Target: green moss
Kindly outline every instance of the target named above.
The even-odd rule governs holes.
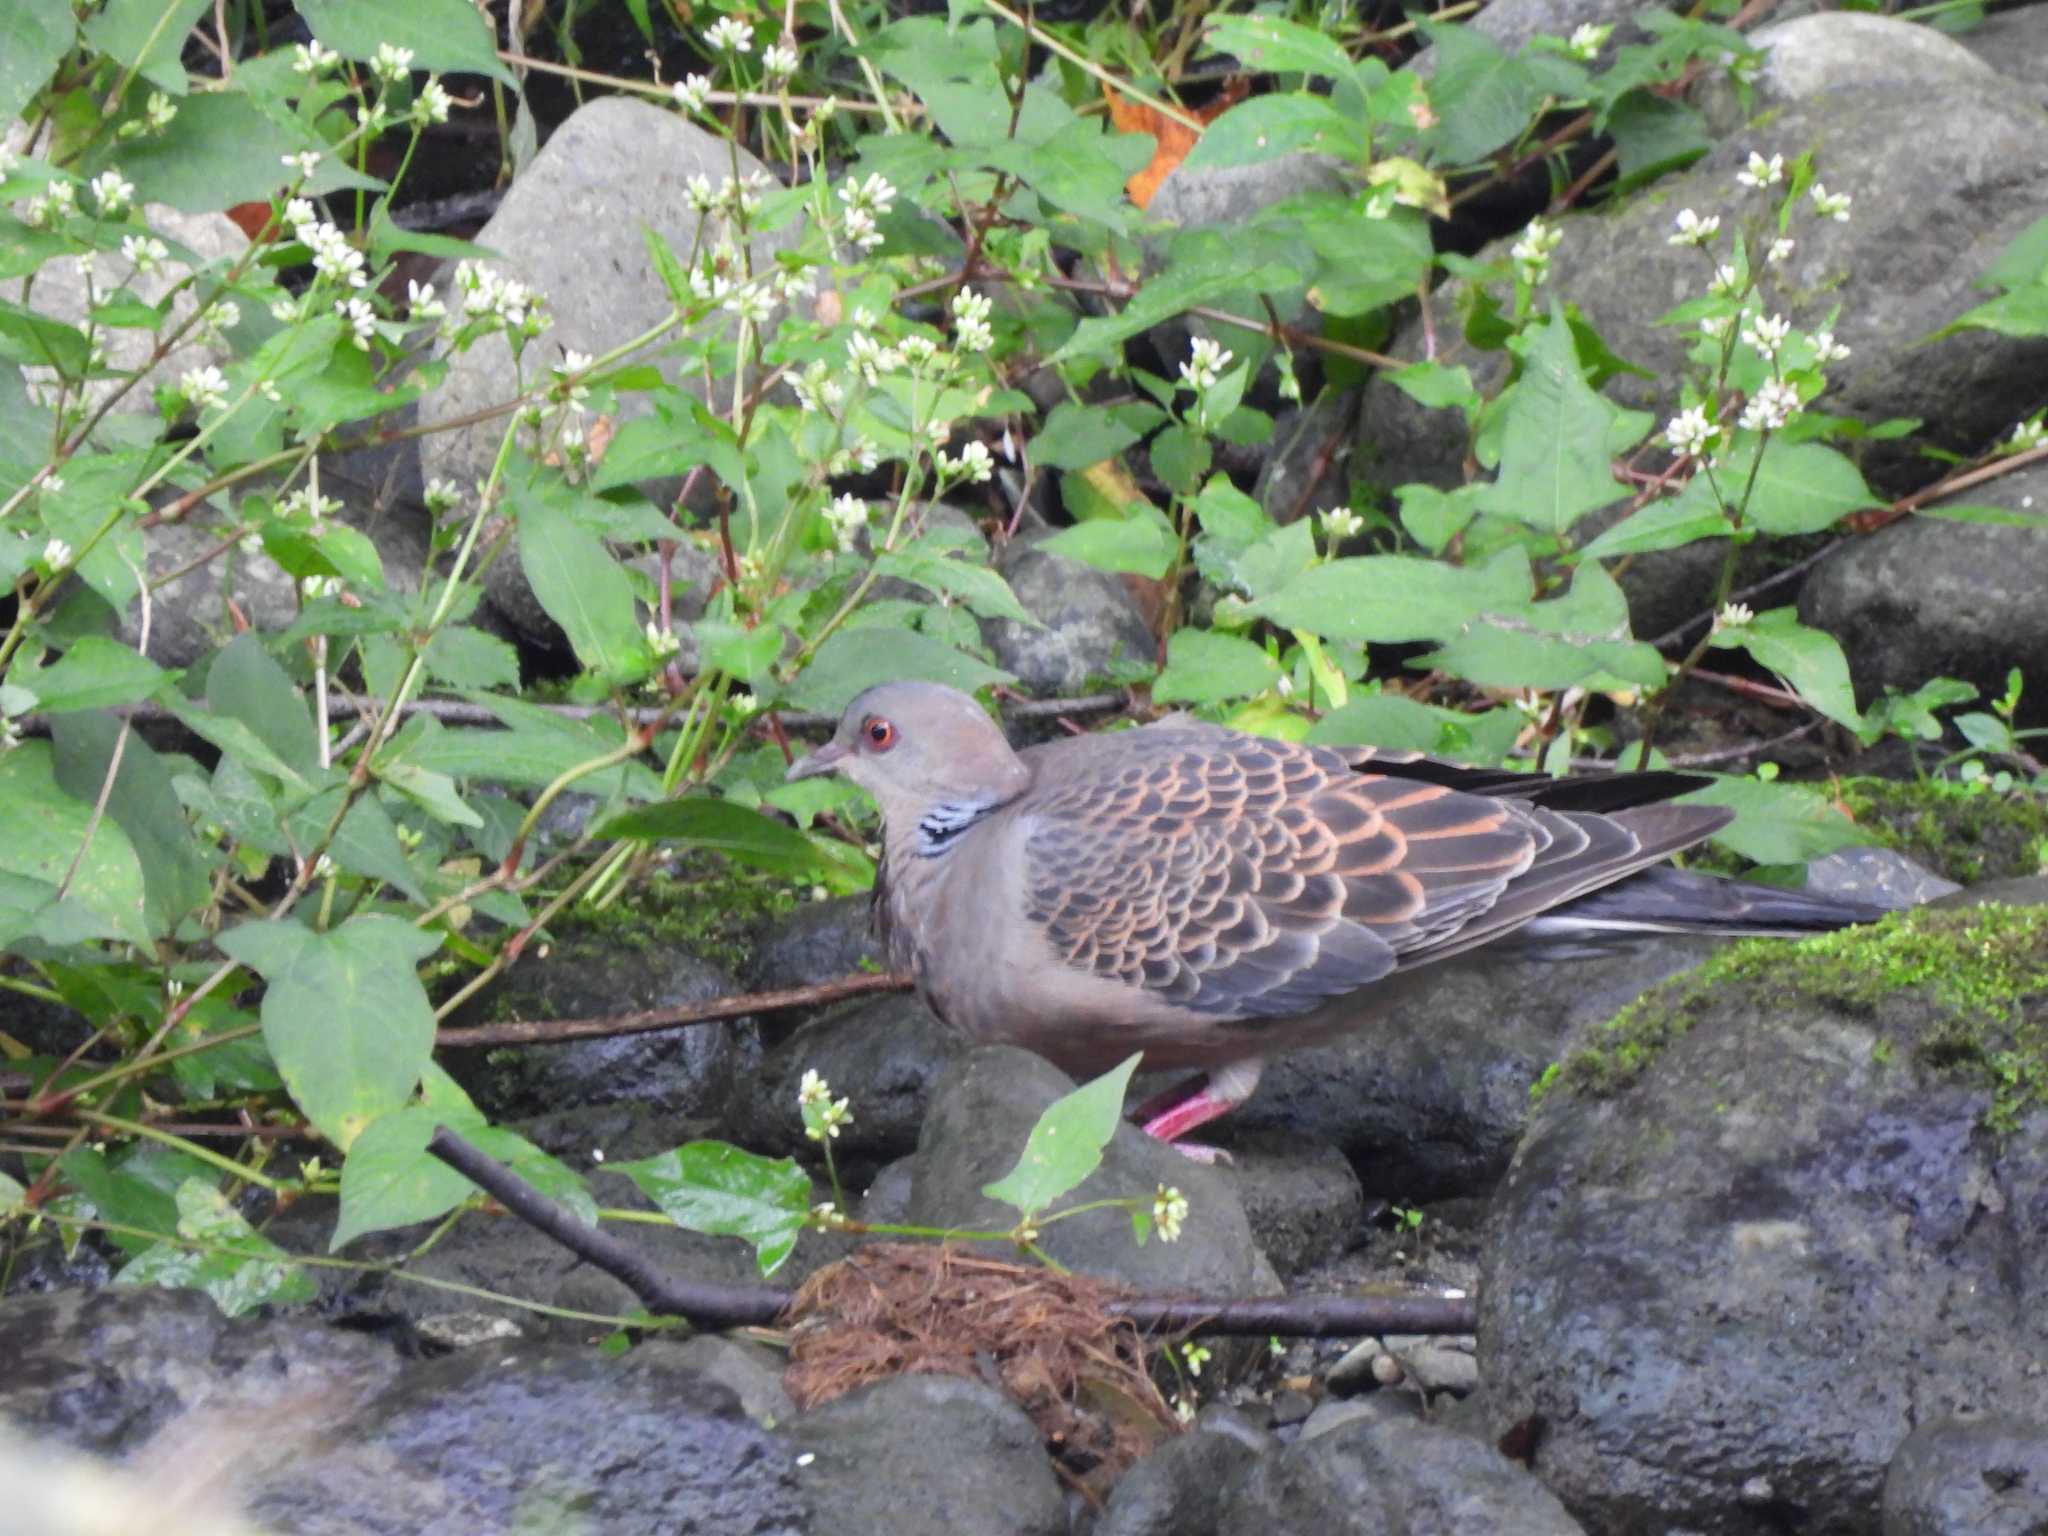
[[[762,923],[795,908],[800,893],[784,879],[754,872],[710,854],[685,855],[671,868],[640,883],[603,908],[572,907],[551,924],[558,940],[568,944],[588,939],[619,950],[678,949],[735,971],[741,966]]]
[[[1775,1006],[1823,1008],[1866,1015],[1885,1028],[1888,1003],[1912,993],[1937,1013],[1934,1025],[1910,1040],[1879,1038],[1872,1059],[1884,1066],[1905,1055],[1938,1076],[1978,1083],[1993,1094],[1985,1121],[1994,1131],[2007,1132],[2032,1110],[2048,1107],[2048,907],[1985,907],[1908,911],[1874,924],[1795,943],[1761,938],[1734,945],[1696,970],[1654,989],[1611,1021],[1590,1045],[1548,1070],[1532,1092],[1539,1097],[1562,1088],[1600,1098],[1625,1087],[1671,1043],[1685,1034],[1710,1006],[1727,1008],[1732,989],[1764,989]]]
[[[1839,785],[1840,800],[1857,822],[1887,843],[1952,879],[1966,884],[2041,874],[2044,854],[2048,854],[2048,798],[2024,792],[2006,795],[1947,781],[1907,782],[1852,778]]]

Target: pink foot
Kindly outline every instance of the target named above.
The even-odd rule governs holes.
[[[1140,1127],[1149,1135],[1175,1145],[1191,1158],[1208,1163],[1218,1160],[1221,1149],[1179,1141],[1183,1135],[1230,1112],[1249,1098],[1259,1079],[1263,1063],[1253,1058],[1186,1082],[1139,1107]]]

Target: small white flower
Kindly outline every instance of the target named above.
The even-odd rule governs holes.
[[[1781,315],[1752,316],[1741,331],[1741,340],[1753,348],[1767,360],[1775,358],[1791,330],[1790,323]]]
[[[687,110],[700,113],[705,110],[712,84],[711,80],[706,74],[694,73],[672,87],[672,94],[677,103]]]
[[[705,33],[705,42],[715,52],[727,52],[743,55],[751,50],[753,35],[752,25],[736,17],[719,17]]]
[[[297,172],[300,178],[309,178],[314,174],[321,162],[322,156],[318,151],[307,150],[292,154],[281,156],[281,162],[286,168]]]
[[[1183,1225],[1189,1213],[1189,1203],[1177,1188],[1159,1184],[1156,1190],[1152,1214],[1161,1242],[1175,1242],[1182,1235]]]
[[[263,545],[259,533],[252,531],[247,533],[239,540],[238,547],[241,553],[248,557],[256,557],[262,553]]]
[[[296,231],[307,225],[316,225],[319,221],[319,214],[315,205],[311,200],[301,197],[296,197],[289,200],[284,208],[283,219],[284,223]]]
[[[1788,260],[1795,248],[1795,241],[1788,237],[1780,237],[1772,241],[1766,252],[1766,261],[1772,265],[1779,265]]]
[[[71,545],[59,538],[51,538],[44,547],[41,557],[41,564],[53,571],[68,567],[73,557],[73,550]]]
[[[944,474],[961,476],[973,483],[986,483],[992,478],[994,466],[993,457],[986,445],[976,439],[965,444],[958,456],[950,457],[942,453],[936,455],[938,466]]]
[[[1739,422],[1747,430],[1773,431],[1783,427],[1801,406],[1796,387],[1784,381],[1774,379],[1765,381],[1746,405]]]
[[[144,116],[148,131],[160,134],[177,116],[178,106],[162,91],[152,91],[146,102]]]
[[[701,214],[713,211],[718,205],[718,195],[707,176],[700,173],[691,176],[685,184],[686,198],[693,210]]]
[[[843,494],[830,502],[823,512],[827,522],[832,529],[839,552],[850,552],[855,546],[859,532],[868,526],[870,510],[865,500],[851,494]]]
[[[1737,173],[1738,184],[1746,188],[1761,189],[1778,183],[1784,179],[1784,162],[1781,154],[1774,154],[1767,161],[1759,152],[1751,151],[1745,168]]]
[[[741,719],[749,718],[760,711],[760,702],[756,695],[747,691],[737,691],[726,699],[726,708],[728,712]]]
[[[961,350],[974,353],[985,352],[993,345],[993,335],[989,320],[992,310],[992,302],[988,295],[963,288],[955,294],[952,306],[955,322],[956,341]]]
[[[289,298],[279,298],[271,303],[269,311],[273,318],[283,325],[294,324],[304,316],[299,302]]]
[[[46,473],[40,483],[40,488],[43,493],[49,495],[57,495],[63,491],[66,482],[59,475],[52,473]]]
[[[663,661],[679,653],[681,646],[680,638],[671,630],[662,628],[658,622],[650,620],[645,626],[644,631],[650,650],[657,661]]]
[[[53,210],[61,214],[68,214],[76,211],[76,184],[67,180],[60,180],[48,184],[46,195]]]
[[[1754,612],[1744,604],[1730,602],[1726,604],[1714,614],[1711,628],[1717,633],[1725,629],[1743,627],[1754,620]]]
[[[872,173],[859,183],[847,182],[841,189],[842,200],[850,207],[864,208],[877,215],[887,215],[892,209],[897,190],[886,178],[878,173]]]
[[[743,320],[757,326],[764,323],[773,312],[774,302],[772,293],[763,285],[749,284],[734,289],[723,302],[722,308]]]
[[[186,371],[181,377],[179,387],[180,394],[197,409],[218,409],[226,403],[228,384],[226,378],[216,366],[208,365]]]
[[[1206,1346],[1189,1341],[1181,1344],[1181,1357],[1185,1367],[1191,1377],[1199,1377],[1203,1368],[1212,1357],[1212,1351]]]
[[[217,333],[234,328],[240,323],[241,315],[238,303],[232,299],[222,299],[210,304],[202,314],[202,323],[209,329]]]
[[[109,168],[94,178],[89,185],[101,214],[110,216],[119,214],[131,204],[135,191],[134,185],[123,178],[117,170]]]
[[[316,860],[313,867],[313,879],[322,882],[334,879],[338,872],[337,867],[330,856],[324,853]],[[313,580],[318,578],[307,578]]]
[[[130,262],[137,273],[148,273],[153,271],[170,256],[163,242],[152,236],[123,236],[120,248],[122,256]]]
[[[1719,215],[1700,216],[1691,208],[1681,209],[1675,218],[1677,233],[1668,238],[1667,244],[1704,246],[1713,240],[1720,226]]]
[[[1179,375],[1183,385],[1199,393],[1213,387],[1233,358],[1233,354],[1208,337],[1193,340],[1190,359],[1181,365]]]
[[[1852,194],[1830,194],[1822,183],[1816,181],[1810,189],[1809,195],[1819,216],[1839,222],[1849,222]]]
[[[294,46],[294,71],[305,75],[314,76],[339,64],[339,53],[324,47],[317,39],[308,44]]]
[[[1359,514],[1347,507],[1332,507],[1322,512],[1319,517],[1324,533],[1327,546],[1333,548],[1358,534],[1363,526],[1363,519]]]
[[[1730,332],[1735,320],[1734,316],[1726,315],[1714,316],[1710,315],[1702,318],[1699,323],[1699,330],[1706,339],[1717,342],[1724,340]]]
[[[411,115],[414,120],[434,124],[447,123],[452,110],[453,99],[437,78],[427,80],[411,108]]]
[[[379,44],[370,63],[370,69],[373,75],[388,82],[395,83],[405,78],[411,69],[414,53],[413,49],[397,47],[387,42]]]
[[[2048,442],[2048,416],[2036,416],[2015,425],[2009,438],[2002,446],[2005,452],[2014,453],[2030,451]]]
[[[368,301],[360,297],[337,302],[335,309],[352,333],[351,340],[358,349],[367,351],[371,340],[375,334],[376,316]]]
[[[445,303],[437,297],[434,285],[420,283],[415,280],[407,280],[407,303],[409,315],[415,319],[436,319],[444,317],[447,313]]]
[[[1715,275],[1709,285],[1710,293],[1723,296],[1735,293],[1743,285],[1743,278],[1737,267],[1730,263],[1722,263],[1717,266]]]
[[[1846,360],[1851,354],[1851,349],[1847,346],[1837,342],[1832,331],[1824,330],[1813,334],[1812,341],[1816,363],[1822,366]]]
[[[299,584],[302,595],[308,602],[338,595],[344,586],[339,576],[309,575],[301,579]]]
[[[425,487],[423,500],[430,513],[435,516],[443,515],[459,503],[460,495],[458,487],[447,479],[438,477],[429,481]]]
[[[1594,60],[1613,32],[1612,24],[1598,25],[1591,23],[1583,23],[1574,30],[1567,44],[1567,53],[1587,63]]]
[[[784,79],[794,74],[798,66],[799,60],[796,48],[789,43],[778,43],[765,48],[762,54],[762,63],[765,72],[770,79]]]
[[[864,208],[854,207],[847,210],[844,220],[844,231],[849,241],[864,250],[873,250],[884,242],[873,215]]]
[[[1509,251],[1518,269],[1518,275],[1531,284],[1539,284],[1547,278],[1551,255],[1561,241],[1562,231],[1537,218],[1532,220]]]
[[[1719,433],[1719,429],[1709,418],[1703,407],[1695,406],[1682,411],[1667,423],[1664,435],[1666,443],[1680,456],[1697,457],[1704,455]]]

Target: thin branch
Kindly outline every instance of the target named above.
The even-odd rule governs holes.
[[[911,990],[912,978],[900,973],[857,974],[826,983],[723,998],[701,1004],[590,1018],[506,1022],[462,1027],[442,1027],[435,1039],[439,1047],[470,1047],[563,1042],[583,1039],[621,1036],[686,1025],[716,1022],[754,1014],[812,1007],[846,998]]]
[[[652,1313],[684,1317],[698,1327],[721,1328],[772,1323],[784,1312],[794,1293],[775,1287],[733,1287],[678,1281],[661,1272],[646,1256],[603,1231],[589,1226],[444,1126],[434,1133],[427,1150],[472,1181],[507,1210],[627,1286]],[[1108,1310],[1149,1331],[1323,1337],[1397,1333],[1464,1334],[1476,1331],[1477,1307],[1472,1298],[1307,1296],[1216,1299],[1143,1296],[1110,1303]]]

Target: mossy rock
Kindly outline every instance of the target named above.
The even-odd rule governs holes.
[[[1670,1045],[1711,1013],[1737,1012],[1748,1003],[1766,1001],[1778,1011],[1846,1011],[1870,1019],[1879,1037],[1872,1054],[1882,1064],[1897,1059],[1944,1079],[1978,1085],[1992,1094],[1984,1123],[1994,1131],[2008,1131],[2034,1109],[2048,1108],[2048,906],[1985,905],[1954,909],[1922,908],[1895,914],[1880,922],[1796,943],[1762,938],[1734,945],[1696,970],[1652,990],[1592,1037],[1590,1044],[1547,1071],[1534,1090],[1538,1098],[1561,1090],[1593,1097],[1609,1097],[1625,1089]]]
[[[1883,841],[1947,877],[1964,884],[2034,875],[2048,869],[2048,796],[2029,793],[1998,794],[1986,788],[1943,781],[1898,781],[1851,778],[1838,785],[1839,799],[1856,821]]]

